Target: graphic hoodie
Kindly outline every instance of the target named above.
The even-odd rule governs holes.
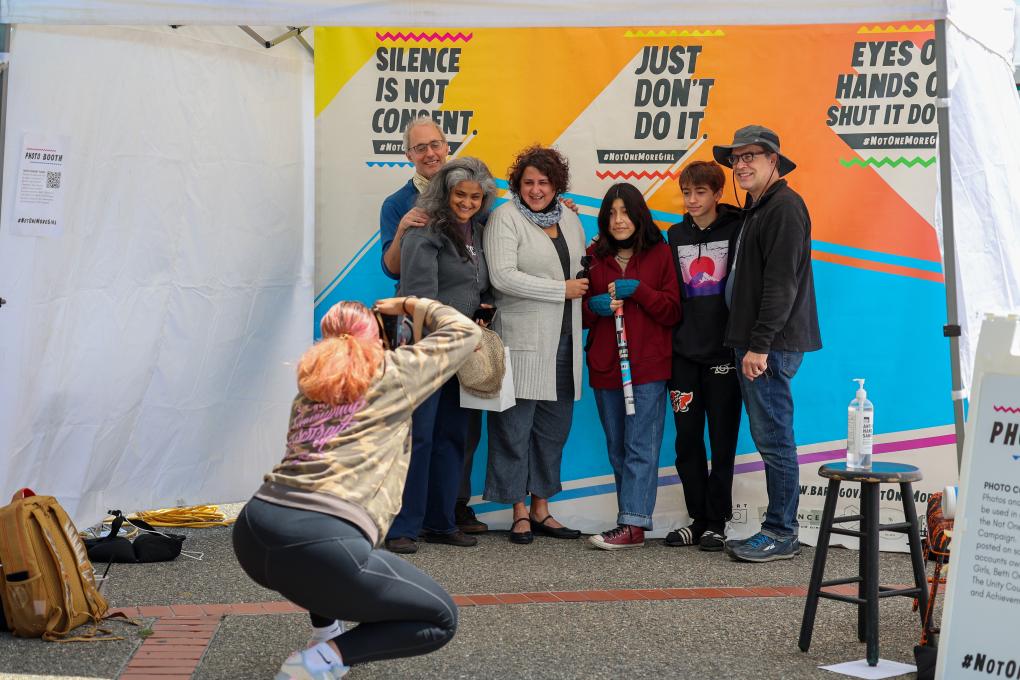
[[[719,204],[717,219],[705,229],[700,229],[689,214],[668,230],[667,240],[676,270],[684,315],[673,331],[673,352],[682,357],[705,364],[714,364],[732,359],[732,350],[724,346],[723,341],[729,315],[724,293],[731,266],[731,256],[742,222],[742,210],[727,204]]]

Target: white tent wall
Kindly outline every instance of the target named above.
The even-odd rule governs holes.
[[[236,28],[40,27],[21,25],[14,30],[8,97],[3,211],[0,217],[0,294],[8,300],[0,315],[0,499],[22,485],[57,496],[79,526],[97,521],[109,507],[130,511],[178,504],[245,499],[257,485],[263,473],[279,459],[294,391],[294,364],[311,339],[314,188],[312,59],[296,41],[266,50]],[[10,221],[23,133],[27,131],[68,135],[66,226],[60,238],[14,237]]]
[[[1014,15],[1017,9],[1012,0],[989,0],[982,2],[955,0],[950,3],[947,34],[952,189],[960,324],[963,330],[960,349],[963,388],[969,390],[981,319],[989,312],[1014,313],[1020,311],[1020,99],[1013,81]],[[936,220],[941,242],[942,215],[936,210]]]

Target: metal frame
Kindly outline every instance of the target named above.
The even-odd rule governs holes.
[[[268,40],[252,29],[251,27],[242,25],[238,27],[262,46],[269,49],[286,40],[293,37],[314,57],[314,51],[310,44],[304,39],[301,33],[309,28],[308,26],[299,27],[287,26],[289,30],[274,38]]]
[[[942,223],[943,263],[947,311],[947,324],[944,328],[944,335],[949,338],[953,404],[958,470],[961,464],[964,439],[964,401],[966,394],[962,385],[960,350],[960,331],[957,294],[957,278],[950,143],[949,131],[950,127],[947,64],[946,20],[937,20],[935,24],[936,49],[937,109],[937,130],[940,188],[940,200]]]
[[[6,117],[9,71],[9,63],[2,63],[0,67],[0,209],[2,209],[2,185],[4,174],[4,168]],[[0,24],[0,52],[10,53],[11,24]]]

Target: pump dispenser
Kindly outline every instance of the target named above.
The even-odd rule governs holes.
[[[872,466],[872,458],[874,423],[874,410],[873,405],[867,398],[867,394],[864,388],[865,379],[855,378],[859,385],[855,397],[848,406],[848,423],[847,456],[846,464],[848,469],[863,470],[870,470]]]

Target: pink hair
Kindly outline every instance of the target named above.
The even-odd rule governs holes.
[[[321,320],[323,339],[311,347],[301,358],[298,368],[298,386],[303,395],[312,400],[336,405],[354,402],[365,394],[374,379],[383,360],[384,350],[380,341],[376,322],[371,312],[359,302],[345,301],[333,306]]]
[[[363,341],[379,341],[378,325],[372,312],[360,302],[354,301],[341,301],[330,308],[321,320],[320,325],[321,333],[324,338],[331,337],[337,337],[345,333]]]

